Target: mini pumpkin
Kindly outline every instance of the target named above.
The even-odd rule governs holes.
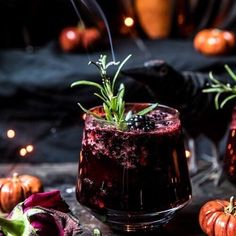
[[[206,203],[201,207],[199,214],[199,222],[202,229],[208,236],[235,236],[236,234],[236,207],[234,199],[235,198],[231,196],[230,201],[222,200],[213,200]]]
[[[93,27],[89,28],[85,28],[81,26],[77,26],[79,27],[70,27],[63,29],[59,37],[59,43],[61,47],[64,52],[71,52],[79,50],[83,50],[91,47],[97,44],[101,37],[101,33],[100,32],[97,28]]]
[[[101,33],[95,28],[90,28],[86,29],[83,29],[81,30],[82,34],[82,45],[81,43],[82,48],[86,49],[92,46],[93,45],[95,45],[101,37]]]
[[[11,178],[0,178],[0,211],[4,212],[5,213],[9,213],[18,203],[23,201],[32,194],[35,193],[39,192],[43,192],[43,185],[41,180],[37,177],[29,175],[22,175],[20,176],[16,173],[15,172]]]
[[[80,44],[81,38],[80,32],[77,27],[70,27],[63,29],[61,33],[60,32],[59,42],[61,47],[64,52],[71,52],[75,50],[78,46]]]
[[[205,29],[199,32],[198,32],[194,38],[194,48],[198,51],[205,55],[211,56],[216,55],[221,55],[226,54],[231,52],[235,46],[236,38],[235,40],[235,35],[233,32],[224,30],[216,29]]]

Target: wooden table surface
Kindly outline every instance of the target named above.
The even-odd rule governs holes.
[[[41,178],[44,184],[46,190],[59,189],[61,192],[63,197],[70,206],[72,211],[79,219],[85,231],[91,231],[97,226],[101,231],[103,236],[120,236],[125,234],[114,232],[108,226],[97,219],[76,201],[75,194],[75,186],[77,174],[77,163],[73,162],[74,163],[59,163],[61,164],[53,163],[29,164],[0,164],[0,177],[10,176],[12,173],[17,172],[20,174],[30,174],[35,175]],[[181,210],[171,222],[157,232],[136,234],[131,235],[160,235],[173,236],[177,235],[186,236],[199,236],[204,235],[199,226],[198,221],[198,215],[200,207],[207,201],[211,199],[221,198],[228,199],[231,195],[235,194],[236,187],[234,186],[225,179],[221,182],[219,186],[214,185],[213,181],[207,181],[203,184],[199,186],[196,182],[196,176],[191,178],[192,179],[193,195],[191,203],[188,206]]]

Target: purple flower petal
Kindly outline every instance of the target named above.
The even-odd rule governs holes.
[[[59,190],[54,190],[49,192],[37,193],[33,194],[25,200],[22,207],[24,212],[33,207],[37,206],[49,209],[52,209],[57,210],[63,212],[70,212],[69,207],[62,198]]]
[[[30,224],[36,229],[37,233],[37,235],[42,236],[50,235],[51,236],[64,236],[64,230],[61,226],[52,215],[45,212],[46,213],[41,213],[35,214],[30,217]]]
[[[5,235],[1,230],[0,232],[0,236],[5,236]]]
[[[78,235],[82,233],[82,228],[80,224],[78,219],[71,214],[70,213],[66,213],[52,209],[48,209],[39,207],[33,209],[41,210],[40,214],[39,212],[31,215],[30,213],[28,218],[31,225],[35,228],[40,229],[40,230],[36,232],[40,232],[39,236],[43,235],[44,236],[48,235],[52,236],[67,236]],[[43,234],[43,232],[49,232],[49,228],[47,231],[48,226],[49,227],[51,228],[50,234]]]

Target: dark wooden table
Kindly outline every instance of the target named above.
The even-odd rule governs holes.
[[[44,183],[45,190],[59,189],[61,192],[63,197],[70,206],[73,213],[79,218],[81,223],[85,230],[91,231],[96,227],[100,229],[103,236],[120,236],[125,234],[112,231],[108,226],[97,219],[76,201],[75,194],[75,187],[77,172],[77,163],[62,163],[58,164],[54,163],[30,164],[0,164],[0,177],[10,176],[13,172],[17,172],[20,174],[32,174],[40,177]],[[207,181],[200,185],[196,182],[196,176],[192,178],[193,195],[191,203],[188,206],[181,210],[171,222],[157,232],[136,234],[131,235],[158,235],[173,236],[177,235],[186,236],[199,236],[204,235],[199,226],[198,221],[198,215],[200,207],[207,201],[211,199],[220,198],[228,199],[231,195],[235,194],[236,187],[234,186],[225,179],[221,182],[219,186],[214,185],[214,181]]]

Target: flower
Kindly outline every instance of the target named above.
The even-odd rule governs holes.
[[[33,194],[29,197],[23,202],[18,204],[9,215],[7,218],[0,217],[0,223],[1,227],[0,236],[64,236],[72,236],[77,235],[82,233],[82,228],[80,225],[79,220],[72,215],[67,204],[62,198],[58,189],[53,191]]]
[[[67,213],[70,212],[69,206],[67,204],[62,198],[59,190],[52,190],[54,191],[40,193],[36,194],[33,194],[24,201],[22,206],[24,212],[33,207],[39,206],[42,207],[49,209],[52,209]]]

